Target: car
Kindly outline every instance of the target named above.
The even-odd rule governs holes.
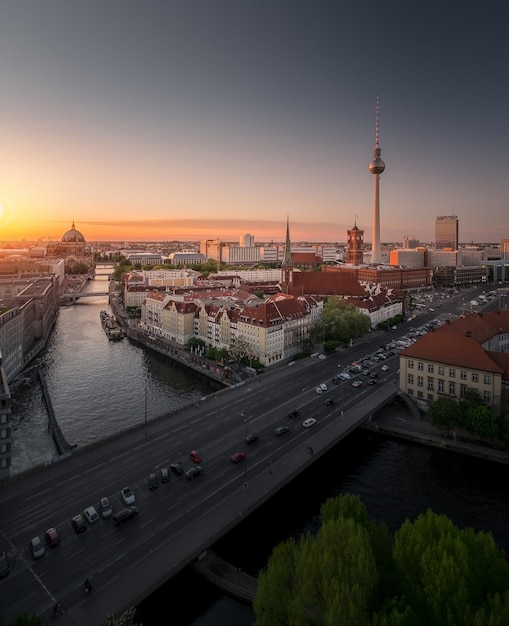
[[[196,450],[192,450],[194,451],[191,451],[189,457],[191,461],[198,464],[202,462],[202,458]]]
[[[183,474],[183,466],[181,462],[176,462],[170,465],[170,469],[175,475],[179,476]]]
[[[378,374],[374,372],[371,372],[369,375],[370,377],[374,379],[378,378]]]
[[[236,464],[242,461],[246,458],[246,454],[242,451],[237,451],[232,455],[230,459],[232,463]]]
[[[4,578],[10,574],[10,564],[6,552],[2,552],[1,554],[0,552],[0,578]]]
[[[317,394],[322,394],[323,392],[322,388],[320,386],[315,389],[315,390]]]
[[[123,500],[125,504],[129,506],[134,504],[136,500],[135,495],[132,490],[128,487],[124,487],[121,491],[121,495]]]
[[[383,365],[381,369],[383,370],[381,371],[387,371],[389,370],[389,366],[385,365]]]
[[[169,472],[168,468],[162,468],[160,472],[160,476],[161,480],[162,483],[166,483],[169,482]]]
[[[187,470],[185,474],[187,480],[194,480],[195,477],[201,475],[203,471],[202,467],[200,465],[196,465]]]
[[[149,490],[153,491],[157,489],[158,487],[158,482],[157,477],[155,473],[151,473],[150,475],[149,473],[148,484]]]
[[[246,437],[245,442],[248,445],[252,445],[258,441],[259,440],[259,436],[251,434]]]
[[[325,406],[329,406],[334,405],[335,401],[332,399],[327,399],[324,403]]]
[[[368,385],[372,386],[378,383],[377,379],[373,378],[368,381]]]
[[[289,428],[286,426],[280,426],[276,428],[274,432],[276,436],[281,436],[289,432]]]
[[[328,389],[327,385],[325,383],[321,383],[320,386],[320,387],[323,391],[327,391]]]
[[[317,420],[314,418],[307,418],[302,424],[303,427],[305,428],[309,428],[316,424]]]
[[[35,560],[43,557],[45,553],[45,549],[43,544],[39,536],[35,536],[30,540],[29,547],[32,557]]]
[[[49,547],[52,548],[59,546],[61,542],[60,536],[56,528],[52,527],[45,532],[45,539]]]
[[[296,417],[301,413],[297,410],[292,410],[288,412],[288,417],[292,418]]]
[[[363,383],[359,380],[352,382],[352,386],[356,388],[361,387]]]
[[[90,524],[97,522],[99,519],[99,517],[96,510],[94,506],[89,506],[84,510],[84,514],[87,520]]]
[[[113,512],[113,510],[111,506],[107,497],[103,497],[100,501],[99,507],[100,513],[103,518],[104,519],[108,519],[112,516]]]
[[[87,526],[84,518],[81,514],[77,514],[79,515],[74,516],[71,521],[71,524],[73,528],[77,534],[80,534],[87,530]]]
[[[132,505],[123,509],[122,509],[113,515],[113,521],[115,526],[119,526],[126,521],[138,515],[139,511],[138,507]]]

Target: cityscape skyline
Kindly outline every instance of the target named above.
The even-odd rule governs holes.
[[[503,6],[459,7],[432,2],[416,10],[400,0],[380,12],[378,2],[344,7],[327,0],[311,3],[262,0],[252,6],[224,0],[173,5],[157,0],[142,6],[131,0],[70,4],[55,0],[41,3],[29,0],[0,7],[0,66],[5,90],[0,109],[4,121],[0,151],[0,240],[58,239],[73,221],[89,240],[136,241],[235,239],[248,232],[258,241],[283,240],[286,220],[289,215],[293,241],[341,242],[355,223],[364,230],[366,243],[372,240],[373,178],[369,166],[375,144],[375,105],[380,96],[380,147],[387,165],[380,191],[380,242],[401,241],[410,234],[421,241],[433,241],[437,215],[458,215],[460,242],[496,242],[508,236],[505,161],[507,126]]]

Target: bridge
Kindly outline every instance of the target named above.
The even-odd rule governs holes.
[[[202,399],[198,405],[193,404],[149,422],[99,444],[76,450],[70,457],[7,482],[0,490],[0,549],[8,553],[13,572],[1,583],[7,622],[23,611],[49,618],[53,604],[58,601],[64,608],[64,615],[54,622],[87,626],[103,624],[108,614],[118,614],[134,606],[203,554],[236,525],[339,442],[397,394],[395,356],[388,372],[381,372],[379,384],[354,389],[349,382],[337,386],[329,383],[337,371],[339,356],[303,361]],[[107,495],[116,511],[124,506],[119,491],[127,484],[133,489],[140,515],[117,529],[109,519],[101,519],[78,536],[69,521],[88,506],[98,504],[100,498]],[[169,482],[150,492],[147,485],[148,474],[181,459],[185,469],[190,468],[189,451],[196,448],[203,456],[203,474],[192,481],[173,474]],[[63,541],[59,547],[47,550],[45,557],[34,561],[27,550],[30,537],[43,535],[48,527],[57,527]],[[82,581],[92,575],[98,587],[91,598],[83,596]],[[246,460],[235,466],[229,457],[240,448],[247,452]],[[246,434],[257,434],[260,439],[252,446],[244,446]],[[302,421],[311,415],[318,421],[311,429],[302,428]],[[288,426],[288,433],[277,438],[273,430],[280,425]],[[318,395],[315,387],[327,380],[328,390]],[[288,418],[289,411],[299,410],[298,418]],[[325,399],[334,400],[334,404],[326,406]]]
[[[67,293],[60,295],[60,303],[66,303],[73,304],[78,300],[84,298],[100,297],[109,296],[110,291],[93,292],[84,291],[79,292]]]

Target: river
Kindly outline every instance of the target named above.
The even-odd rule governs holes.
[[[245,571],[254,575],[265,565],[273,545],[282,539],[318,528],[320,504],[329,497],[345,492],[359,494],[371,516],[395,531],[406,518],[414,519],[429,508],[452,519],[457,526],[492,532],[498,544],[509,552],[509,468],[359,430],[239,526],[215,547],[217,552]],[[47,429],[47,415],[37,377],[37,367],[44,368],[56,416],[68,441],[81,446],[163,413],[211,392],[217,385],[191,371],[173,365],[161,356],[128,341],[108,342],[99,320],[100,310],[110,310],[104,295],[81,300],[78,304],[61,309],[47,348],[30,368],[11,385],[13,397],[13,452],[12,473],[55,459],[56,451]],[[138,620],[146,626],[251,626],[255,620],[252,609],[224,595],[190,570],[186,570],[139,606]],[[98,275],[87,287],[92,292],[104,291],[106,278]]]

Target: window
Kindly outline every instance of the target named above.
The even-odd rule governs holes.
[[[413,374],[408,374],[408,381],[407,381],[409,385],[412,385],[414,382],[414,378]]]
[[[455,396],[455,392],[456,384],[453,382],[449,382],[449,395],[451,395]]]
[[[0,439],[3,439],[9,437],[9,429],[7,428],[1,428],[0,431]]]
[[[461,370],[460,373],[460,378],[463,380],[467,380],[467,372],[463,370]]]
[[[467,387],[466,385],[460,385],[460,397],[463,397],[465,394]]]
[[[428,377],[427,384],[427,388],[431,390],[434,389],[434,378],[430,377]]]
[[[418,362],[418,369],[419,371],[423,371],[424,367],[424,366],[422,362]]]
[[[423,387],[423,378],[422,376],[418,376],[417,379],[417,384],[419,387]]]
[[[485,374],[484,377],[484,384],[491,384],[491,375]]]
[[[443,376],[444,374],[445,376],[445,370],[443,366],[439,366],[438,369],[438,374]]]
[[[427,400],[429,401],[433,401],[434,399],[434,398],[433,394],[427,394]]]
[[[474,382],[478,382],[479,380],[479,376],[477,372],[473,372],[472,375],[472,381]]]
[[[451,368],[449,370],[449,377],[451,378],[455,378],[455,369]]]
[[[491,392],[487,390],[484,390],[483,393],[483,400],[487,403],[491,403]]]
[[[407,391],[408,395],[413,395],[413,390],[412,388],[408,388]]]
[[[423,393],[422,391],[418,391],[417,393],[417,397],[422,398],[423,398]]]
[[[428,373],[433,373],[434,371],[434,365],[432,364],[428,364]]]
[[[414,364],[413,360],[408,360],[408,367],[409,369],[413,369],[414,368]]]
[[[438,385],[438,391],[439,393],[443,393],[444,391],[444,381],[440,379],[439,378]]]

